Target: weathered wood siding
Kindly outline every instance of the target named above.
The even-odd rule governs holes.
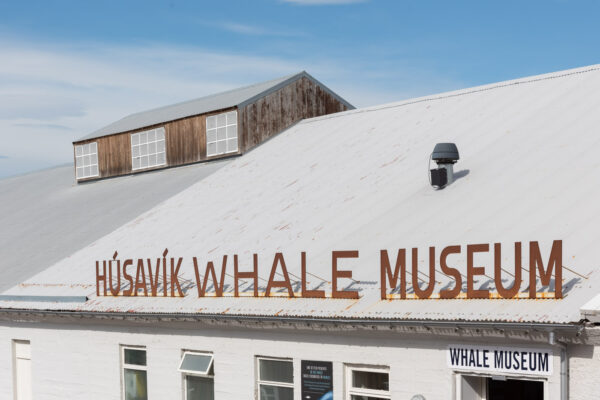
[[[334,96],[311,80],[304,77],[289,85],[274,92],[244,107],[238,111],[238,131],[240,147],[243,152],[247,151],[280,132],[302,119],[324,115],[347,110],[348,108]]]
[[[100,142],[98,144],[98,153],[99,169],[101,176],[114,176],[128,173],[131,169],[131,144],[129,135],[115,135],[106,137]]]
[[[173,166],[193,163],[202,160],[206,153],[206,129],[205,116],[197,116],[171,122],[165,124],[167,166]]]

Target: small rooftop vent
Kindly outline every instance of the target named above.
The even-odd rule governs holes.
[[[436,144],[432,153],[431,154],[429,164],[431,164],[431,160],[435,161],[438,166],[436,169],[430,169],[429,173],[430,177],[430,184],[437,189],[441,189],[452,183],[454,179],[453,170],[453,164],[459,160],[459,153],[457,147],[454,143],[439,143]]]

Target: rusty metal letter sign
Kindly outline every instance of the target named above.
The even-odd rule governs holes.
[[[514,273],[507,271],[502,264],[502,244],[470,244],[465,246],[453,245],[439,250],[431,246],[427,252],[427,273],[419,269],[419,249],[399,249],[394,253],[387,250],[380,250],[380,296],[382,300],[439,298],[443,299],[538,298],[538,277],[542,287],[549,287],[551,297],[544,293],[545,297],[562,298],[562,240],[554,240],[545,264],[538,241],[529,242],[528,291],[521,294],[523,283],[522,242],[514,243]],[[259,263],[257,254],[253,254],[252,265],[240,265],[237,253],[233,257],[223,256],[219,273],[213,261],[208,261],[203,271],[196,256],[192,259],[197,297],[225,297],[226,275],[233,278],[233,297],[241,297],[240,281],[252,280],[252,297],[284,296],[288,297],[358,299],[360,291],[348,289],[348,280],[352,280],[352,271],[344,266],[348,259],[359,259],[359,250],[333,251],[331,261],[331,292],[328,296],[323,289],[307,288],[307,271],[306,252],[300,253],[301,275],[295,285],[290,278],[288,267],[282,253],[275,253],[266,287],[259,287]],[[182,288],[179,275],[184,258],[167,257],[169,251],[165,248],[161,258],[133,259],[119,260],[116,250],[111,260],[96,261],[96,295],[103,296],[184,297],[186,292]],[[493,266],[495,291],[475,287],[478,276],[485,276],[485,267],[475,263],[476,255],[493,252]],[[465,275],[454,266],[448,265],[448,257],[462,254],[466,257]],[[442,274],[451,279],[450,283],[436,293],[436,273],[438,264]],[[507,288],[502,280],[503,272],[514,277],[512,285]],[[228,261],[233,258],[233,276],[228,270]],[[302,290],[294,293],[294,286]],[[410,264],[406,263],[410,253]],[[272,289],[279,289],[276,295]],[[411,277],[407,281],[407,271]]]

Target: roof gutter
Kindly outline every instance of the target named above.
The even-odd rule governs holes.
[[[428,328],[438,327],[443,328],[502,329],[533,330],[547,332],[566,331],[579,334],[584,328],[584,322],[568,323],[548,323],[526,322],[522,323],[514,322],[431,320],[412,320],[337,318],[303,317],[277,316],[259,316],[227,314],[168,313],[112,312],[78,311],[44,310],[18,309],[0,309],[0,315],[25,315],[68,317],[134,320],[144,319],[167,320],[194,321],[212,320],[223,321],[268,322],[298,323],[305,324],[351,325],[394,326],[410,327],[418,326]]]

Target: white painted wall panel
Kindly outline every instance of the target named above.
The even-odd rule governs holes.
[[[570,386],[570,394],[572,399],[590,400],[594,400],[598,399],[600,391],[600,347],[586,346],[575,346],[570,349],[570,373],[572,378]]]
[[[458,337],[410,336],[388,332],[366,332],[306,331],[271,329],[232,329],[188,325],[187,329],[171,328],[157,328],[153,323],[146,326],[118,327],[113,325],[61,325],[41,323],[37,324],[0,324],[0,358],[5,361],[0,363],[0,399],[12,399],[11,361],[10,343],[15,338],[31,340],[33,357],[32,366],[35,400],[76,398],[118,400],[121,392],[119,345],[144,345],[147,350],[149,392],[150,400],[181,399],[183,384],[181,374],[176,371],[183,350],[213,351],[215,358],[215,398],[219,400],[255,399],[255,355],[294,358],[295,372],[295,399],[300,400],[300,359],[333,361],[334,400],[344,399],[343,372],[345,363],[383,365],[390,367],[390,387],[393,399],[410,399],[414,394],[421,393],[429,400],[447,400],[452,398],[454,374],[446,366],[446,346],[450,343],[484,343],[480,340],[466,342]],[[598,384],[592,372],[600,370],[599,357],[589,357],[593,352],[592,346],[581,346],[572,361],[571,388],[577,399],[587,400],[595,397],[594,385]],[[559,375],[560,363],[559,351],[554,351],[554,374],[548,381],[549,399],[559,399],[560,387]]]
[[[16,400],[32,400],[32,387],[31,364],[31,360],[23,358],[16,358],[15,363],[15,380]]]

